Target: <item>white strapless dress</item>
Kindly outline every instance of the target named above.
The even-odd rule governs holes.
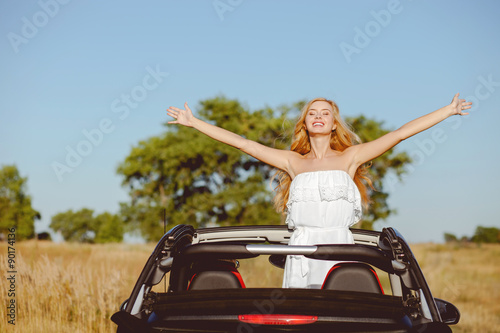
[[[294,230],[288,245],[344,244],[354,244],[353,237],[349,228],[360,220],[362,215],[361,198],[358,188],[347,172],[340,170],[329,170],[300,173],[294,178],[290,186],[289,199],[287,203],[287,215],[286,222],[289,228]],[[283,288],[320,288],[329,270],[337,262],[314,260],[299,256],[288,256],[284,270]]]

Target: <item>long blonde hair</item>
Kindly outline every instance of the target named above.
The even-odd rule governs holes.
[[[361,143],[360,139],[343,120],[340,116],[338,107],[334,101],[323,98],[315,98],[307,103],[303,108],[294,129],[294,134],[292,139],[291,150],[297,152],[302,155],[309,153],[311,148],[308,132],[306,130],[305,119],[309,109],[314,102],[321,101],[329,103],[333,110],[334,123],[337,125],[335,131],[331,134],[330,145],[331,148],[338,151],[343,151],[347,148],[356,144]],[[277,179],[278,184],[275,189],[274,206],[278,212],[285,212],[287,203],[289,196],[289,192],[292,179],[289,174],[279,169],[272,179]],[[366,209],[369,203],[369,199],[367,187],[364,182],[366,182],[373,190],[373,183],[367,175],[368,171],[366,165],[362,165],[357,169],[354,177],[354,181],[360,192],[363,205]]]

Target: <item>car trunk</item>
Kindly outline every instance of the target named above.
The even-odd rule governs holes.
[[[350,292],[326,290],[265,288],[246,289],[205,290],[155,294],[151,308],[154,313],[150,321],[151,327],[213,330],[220,331],[258,332],[278,330],[301,331],[305,329],[319,332],[323,328],[336,329],[348,331],[352,329],[371,331],[389,330],[395,332],[407,328],[401,297],[359,292]]]

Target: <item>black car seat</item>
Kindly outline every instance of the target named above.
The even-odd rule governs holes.
[[[365,263],[355,262],[343,262],[337,264],[331,268],[327,275],[323,284],[322,289],[337,290],[351,291],[368,292],[372,293],[383,294],[384,292],[379,280],[377,274],[373,268]]]
[[[236,261],[230,260],[209,260],[204,262],[194,264],[192,270],[192,276],[188,286],[188,290],[202,290],[217,289],[240,288],[245,288],[245,285],[241,276],[237,269]]]

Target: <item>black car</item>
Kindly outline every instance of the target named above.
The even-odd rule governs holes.
[[[253,226],[205,228],[195,229],[189,225],[178,225],[165,234],[157,245],[141,273],[130,296],[111,318],[118,325],[117,332],[364,332],[451,332],[449,325],[458,323],[460,315],[458,309],[450,303],[433,297],[417,262],[404,238],[394,228],[384,228],[382,232],[352,229],[355,244],[300,246],[287,246],[292,232],[285,226]],[[245,288],[244,277],[238,271],[238,265],[259,256],[269,256],[270,264],[283,268],[287,255],[302,255],[312,259],[342,261],[332,267],[320,289],[264,288]],[[168,279],[164,292],[153,291],[152,287],[160,283],[167,272]],[[384,291],[380,283],[382,278],[389,282],[390,292]]]

